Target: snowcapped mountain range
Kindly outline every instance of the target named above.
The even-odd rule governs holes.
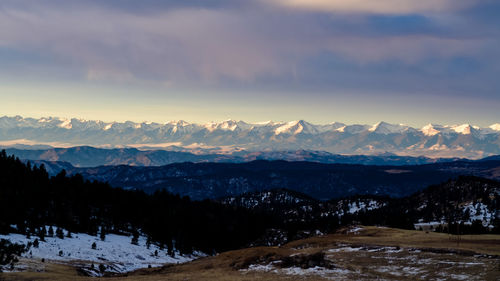
[[[361,154],[372,155],[386,153],[415,156],[479,158],[500,153],[500,122],[484,128],[468,124],[456,125],[442,125],[430,124],[420,128],[413,128],[407,125],[382,122],[372,125],[346,124],[335,122],[323,125],[315,125],[305,121],[248,123],[241,121],[229,120],[204,124],[196,124],[183,121],[172,121],[164,124],[147,122],[137,123],[129,121],[121,123],[117,122],[108,123],[94,120],[68,119],[50,117],[37,119],[18,116],[12,117],[0,117],[0,146],[19,144],[34,145],[42,144],[61,147],[80,145],[88,145],[100,147],[172,148],[181,147],[192,149],[210,149],[216,152],[225,152],[239,150],[259,151],[268,150],[293,150],[298,149],[319,150],[342,154]]]

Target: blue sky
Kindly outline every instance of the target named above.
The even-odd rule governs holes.
[[[80,117],[87,119],[149,121],[163,122],[176,119],[201,122],[232,118],[251,121],[304,119],[316,123],[339,121],[347,123],[374,123],[381,120],[418,126],[430,123],[470,123],[486,126],[500,121],[500,2],[491,0],[352,0],[199,0],[195,1],[69,0],[3,0],[0,4],[0,111],[4,115]]]

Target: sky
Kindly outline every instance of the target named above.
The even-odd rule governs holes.
[[[500,121],[500,0],[196,0],[192,1],[164,0],[1,0],[0,8],[0,115],[34,117],[58,116],[111,121],[145,121],[166,122],[172,120],[203,122],[232,119],[256,122],[269,120],[284,121],[302,119],[319,124],[333,122],[372,124],[381,121],[419,126],[430,123],[447,124],[469,123],[485,127]]]

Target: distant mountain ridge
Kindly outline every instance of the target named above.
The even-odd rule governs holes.
[[[204,124],[195,124],[182,121],[174,121],[163,124],[156,123],[114,122],[110,123],[77,119],[45,118],[41,119],[0,116],[0,144],[49,144],[55,146],[66,146],[87,145],[105,147],[141,147],[145,148],[186,147],[194,150],[198,148],[209,149],[219,152],[237,151],[243,149],[249,151],[278,150],[318,150],[341,154],[353,154],[374,155],[387,152],[402,155],[416,156],[480,158],[500,153],[500,122],[484,128],[468,124],[456,125],[440,125],[430,124],[419,129],[404,125],[381,122],[374,125],[348,125],[336,122],[323,125],[315,125],[302,120],[287,122],[267,122],[251,124],[241,121],[229,120]]]
[[[376,165],[413,165],[455,161],[462,160],[457,158],[432,158],[390,155],[390,154],[376,156],[362,155],[342,155],[334,154],[322,151],[308,151],[304,150],[288,151],[259,151],[255,152],[241,151],[223,154],[211,153],[196,154],[184,151],[148,150],[144,151],[133,148],[121,148],[107,149],[84,146],[79,147],[40,149],[29,149],[5,148],[8,154],[13,154],[22,159],[36,161],[49,161],[66,162],[76,167],[91,167],[107,165],[155,166],[160,166],[174,163],[189,162],[199,163],[204,162],[220,162],[239,163],[260,160],[310,161],[308,162],[331,163],[353,164]]]

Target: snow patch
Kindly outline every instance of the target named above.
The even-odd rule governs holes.
[[[240,271],[245,272],[258,271],[275,273],[281,275],[304,276],[309,276],[314,275],[319,276],[325,278],[329,278],[336,277],[339,275],[344,275],[352,273],[352,272],[346,269],[337,268],[329,269],[322,267],[317,266],[309,268],[292,267],[284,268],[278,268],[271,263],[265,265],[254,264],[249,266],[248,269],[243,269]]]
[[[464,213],[468,213],[469,215],[469,219],[463,223],[466,224],[472,224],[472,222],[477,220],[481,221],[483,226],[488,227],[494,227],[491,225],[491,221],[494,217],[494,216],[493,212],[488,209],[488,206],[480,202],[479,202],[475,204],[471,202],[471,203],[464,205],[462,209]]]
[[[192,255],[180,255],[179,252],[175,252],[173,257],[169,256],[166,249],[160,249],[157,245],[151,244],[148,250],[146,243],[146,236],[140,236],[137,245],[131,244],[131,237],[122,235],[108,234],[103,241],[98,237],[82,233],[76,233],[70,238],[61,239],[54,237],[45,237],[46,242],[39,241],[38,249],[32,246],[27,252],[23,254],[23,258],[34,259],[44,259],[62,262],[69,261],[84,261],[87,263],[104,263],[115,272],[126,272],[150,266],[157,267],[165,264],[182,263],[190,261],[206,255],[197,251]],[[39,237],[32,236],[29,240],[25,235],[17,234],[9,234],[7,235],[0,235],[0,239],[6,239],[14,243],[26,245],[28,242],[32,242]],[[96,249],[92,249],[92,243],[96,243]]]

